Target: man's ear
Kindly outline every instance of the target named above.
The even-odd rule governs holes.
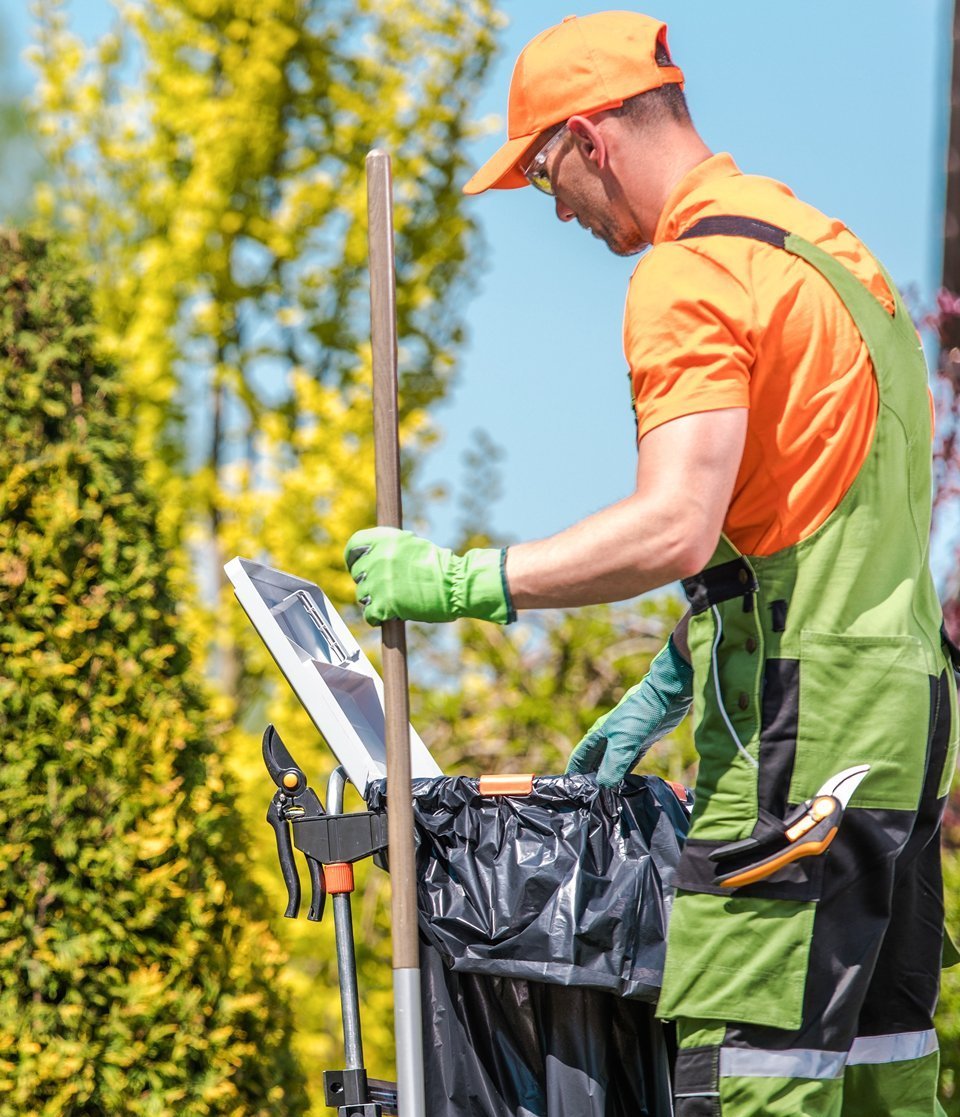
[[[571,116],[567,122],[567,126],[583,156],[587,160],[595,164],[597,169],[601,169],[605,166],[607,159],[607,145],[595,121],[589,117],[583,116]]]

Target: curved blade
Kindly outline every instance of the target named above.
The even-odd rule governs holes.
[[[275,727],[271,724],[265,728],[262,740],[262,754],[265,765],[272,780],[284,792],[292,796],[306,787],[306,778],[287,749]],[[288,773],[297,773],[297,783],[289,785],[285,783],[283,777]]]
[[[870,770],[870,764],[861,764],[844,770],[827,780],[817,792],[817,796],[832,796],[838,800],[844,809],[846,808],[852,796],[863,779]]]

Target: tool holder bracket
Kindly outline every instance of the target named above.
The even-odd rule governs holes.
[[[306,816],[293,820],[294,845],[306,856],[323,864],[342,863],[353,863],[386,849],[387,843],[386,817],[370,812],[360,812],[347,814]]]
[[[262,746],[264,763],[277,789],[265,816],[275,834],[280,865],[289,898],[285,917],[296,918],[300,909],[301,887],[292,849],[296,848],[305,856],[312,890],[308,919],[318,921],[322,918],[328,887],[333,900],[347,1069],[324,1072],[325,1104],[337,1111],[338,1117],[385,1117],[398,1113],[396,1084],[367,1078],[363,1063],[352,925],[348,893],[353,889],[352,863],[372,855],[383,867],[387,842],[386,816],[372,812],[341,813],[346,775],[341,767],[331,775],[326,799],[332,813],[328,813],[272,724],[264,732]]]
[[[324,1072],[323,1079],[324,1083],[325,1105],[338,1110],[338,1117],[387,1117],[398,1113],[396,1084],[376,1079],[369,1079],[364,1070],[337,1070]]]

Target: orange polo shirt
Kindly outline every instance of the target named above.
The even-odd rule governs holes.
[[[838,259],[892,312],[893,301],[875,261],[845,226],[798,200],[787,187],[771,179],[742,175],[729,155],[718,153],[696,167],[677,185],[661,214],[651,250],[639,261],[630,282],[625,313],[624,338],[640,438],[657,426],[685,415],[732,407],[749,408],[746,445],[723,531],[746,554],[768,554],[800,541],[823,522],[850,486],[870,448],[878,406],[877,386],[866,347],[839,297],[813,266],[782,249],[743,237],[715,235],[678,242],[676,236],[711,214],[747,216],[777,225],[814,243]]]

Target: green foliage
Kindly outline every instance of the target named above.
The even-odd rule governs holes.
[[[49,0],[37,9],[35,122],[52,170],[37,203],[94,266],[97,319],[105,346],[120,357],[126,390],[122,403],[164,502],[165,529],[210,565],[203,575],[216,585],[222,559],[258,548],[280,566],[297,567],[350,599],[341,553],[345,538],[374,519],[364,156],[377,144],[393,155],[403,442],[413,457],[433,436],[425,408],[449,386],[464,327],[456,299],[467,283],[475,235],[457,186],[466,176],[464,142],[474,132],[468,118],[492,52],[498,19],[491,0],[148,0],[119,7],[116,29],[89,49],[70,33],[62,0]],[[197,612],[198,640],[229,645],[219,661],[227,688],[235,687],[250,665]],[[128,81],[130,56],[138,57],[135,82]]]
[[[34,239],[0,235],[0,648],[0,747],[2,751],[0,909],[0,1115],[265,1115],[302,1112],[305,1093],[288,1051],[292,1016],[277,988],[283,957],[267,927],[262,895],[250,884],[240,823],[216,748],[217,733],[182,637],[159,536],[157,501],[118,414],[116,369],[94,351],[88,291],[66,256]]]
[[[259,735],[268,720],[275,722],[319,790],[331,759],[222,582],[221,563],[240,553],[317,580],[337,601],[351,601],[353,586],[342,564],[343,542],[375,519],[368,327],[365,154],[378,145],[393,156],[403,444],[409,509],[416,501],[416,460],[435,435],[426,408],[450,386],[463,336],[462,301],[478,256],[475,231],[457,187],[466,177],[464,142],[477,131],[470,119],[500,22],[492,0],[142,0],[118,5],[114,29],[87,48],[72,32],[63,0],[47,0],[36,8],[34,122],[50,171],[36,198],[40,220],[56,226],[91,270],[98,344],[118,361],[123,383],[117,399],[161,505],[160,533],[175,549],[171,577],[183,631],[216,680],[215,710],[226,727],[220,746],[240,787],[239,799],[257,859],[250,871],[270,894],[271,922],[294,958],[281,979],[298,1001],[296,1042],[316,1097],[322,1097],[318,1071],[341,1060],[332,926],[282,921],[283,890],[264,813],[272,791],[259,755]],[[369,896],[358,902],[358,940],[369,1065],[388,1076],[392,1049],[388,927],[378,870]]]
[[[948,1117],[960,1117],[960,964],[943,971],[940,1002],[936,1022],[941,1049],[941,1100]],[[960,859],[960,851],[955,844],[946,844],[943,853],[944,889],[947,914],[947,925],[956,941],[960,940]]]
[[[613,707],[630,685],[640,680],[682,611],[678,599],[660,594],[626,606],[602,606],[562,613],[531,613],[507,630],[477,622],[460,622],[455,633],[419,632],[411,703],[415,723],[444,770],[451,774],[521,771],[549,774],[563,772],[570,752],[598,716]],[[689,719],[646,756],[639,770],[690,783],[695,756]]]

